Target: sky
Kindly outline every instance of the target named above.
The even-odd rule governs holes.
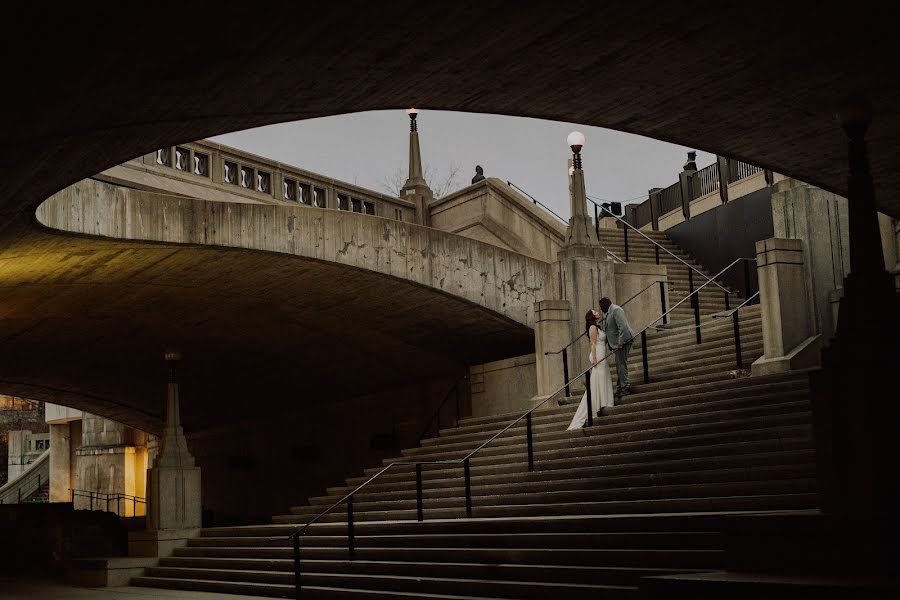
[[[477,164],[483,167],[485,176],[512,182],[564,217],[570,216],[566,162],[572,156],[565,139],[571,131],[580,130],[586,137],[582,158],[588,195],[612,201],[635,202],[645,199],[649,188],[669,186],[677,180],[689,148],[611,130],[555,121],[484,114],[422,110],[417,119],[423,163],[435,174],[435,180],[445,179],[453,164],[459,166],[458,187],[469,185]],[[387,192],[385,183],[400,170],[404,180],[408,172],[408,119],[405,110],[383,110],[342,115],[274,125],[214,137],[215,141],[275,160],[382,192]],[[715,155],[698,151],[697,161],[699,169],[715,162]]]

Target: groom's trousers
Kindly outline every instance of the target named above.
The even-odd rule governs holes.
[[[618,381],[618,389],[630,388],[630,383],[628,371],[628,357],[634,341],[630,341],[620,349],[615,351],[617,375]]]

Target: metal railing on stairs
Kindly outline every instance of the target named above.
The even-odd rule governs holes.
[[[288,537],[292,543],[294,575],[295,598],[301,598],[302,588],[301,538],[309,528],[342,504],[346,504],[347,546],[349,560],[354,560],[356,550],[354,512],[354,496],[385,474],[398,467],[414,467],[416,482],[416,517],[419,522],[424,521],[424,507],[422,467],[428,465],[457,466],[462,465],[463,471],[465,512],[466,518],[472,518],[473,513],[471,461],[474,456],[523,420],[526,420],[526,446],[528,471],[534,470],[533,413],[568,389],[572,383],[584,377],[589,421],[589,426],[593,420],[593,410],[590,383],[590,371],[616,354],[612,351],[594,365],[588,367],[532,408],[515,419],[483,443],[460,459],[444,460],[404,461],[391,462],[371,477],[304,524],[296,528]],[[690,296],[681,300],[631,338],[640,336],[645,349],[647,344],[646,332],[688,299]],[[714,279],[737,264],[748,259],[738,258],[691,293],[696,294],[709,285],[715,283]],[[644,355],[645,381],[650,381],[645,350]],[[737,313],[749,300],[735,309]]]
[[[127,494],[120,492],[107,493],[76,489],[69,488],[71,496],[71,501],[74,507],[76,498],[87,498],[87,506],[89,510],[103,510],[106,512],[114,512],[120,516],[128,516],[127,511],[129,502],[132,506],[132,512],[130,516],[138,516],[138,504],[143,505],[146,513],[146,498]],[[115,503],[115,511],[110,510],[111,503]],[[123,514],[121,509],[124,502],[125,514]]]
[[[619,306],[623,307],[650,289],[658,285],[659,287],[661,309],[664,315],[667,312],[666,305],[668,294],[665,286],[667,282],[661,280],[653,282],[629,298]],[[555,351],[548,351],[543,354],[546,356],[562,354],[563,374],[563,380],[568,381],[569,370],[568,365],[568,349],[588,334],[583,332],[577,336],[565,346],[559,350]],[[570,391],[567,387],[566,396],[570,395]],[[664,324],[668,321],[664,318]],[[672,285],[670,281],[669,285]]]
[[[543,208],[562,222],[562,223],[567,225],[568,221],[562,217],[546,205],[538,200],[525,190],[509,181],[507,181],[508,186],[515,189],[532,200],[535,205]],[[611,256],[620,263],[623,264],[628,260],[623,260],[620,256],[601,245],[602,248],[608,252],[610,256]],[[599,229],[598,231],[598,241],[599,239]]]
[[[455,413],[454,426],[458,426],[460,418],[460,396],[459,391],[460,383],[464,381],[468,381],[468,373],[459,377],[448,390],[440,404],[430,418],[425,428],[419,438],[420,440],[426,438],[432,430],[432,426],[437,425],[434,429],[435,433],[439,433],[441,425],[441,414],[442,410],[451,396],[451,393],[455,398]]]
[[[0,487],[0,504],[20,504],[24,502],[32,502],[31,498],[40,491],[42,487],[49,482],[49,450],[47,450],[28,466],[19,476]]]

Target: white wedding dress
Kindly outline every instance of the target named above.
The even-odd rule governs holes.
[[[608,352],[608,347],[606,341],[606,334],[602,331],[598,331],[597,345],[595,349],[598,364],[591,369],[591,398],[592,410],[596,411],[599,407],[609,407],[614,406],[614,398],[611,375],[608,363],[610,359],[604,360]],[[587,396],[586,391],[567,430],[581,429],[588,418]]]

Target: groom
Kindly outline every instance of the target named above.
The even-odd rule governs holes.
[[[629,353],[632,347],[634,334],[621,307],[612,303],[609,298],[604,297],[598,302],[605,317],[603,329],[606,334],[607,344],[615,352],[617,365],[618,388],[615,395],[620,395],[630,393],[630,385],[627,362]]]

